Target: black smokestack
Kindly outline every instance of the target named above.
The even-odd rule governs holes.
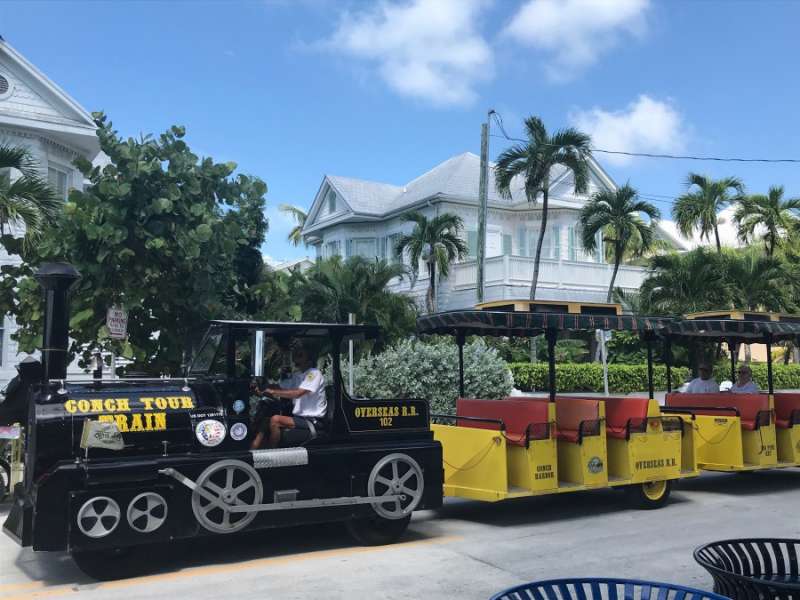
[[[43,289],[45,307],[42,358],[44,380],[55,379],[65,379],[68,360],[68,340],[69,314],[68,291],[75,281],[80,278],[80,274],[72,265],[64,263],[44,263],[34,275]]]

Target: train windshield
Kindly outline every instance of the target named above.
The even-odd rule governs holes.
[[[218,329],[209,333],[200,349],[197,353],[190,367],[190,373],[199,374],[207,374],[212,370],[212,366],[221,360],[224,361],[224,344],[222,343],[224,338],[224,333],[222,329]]]

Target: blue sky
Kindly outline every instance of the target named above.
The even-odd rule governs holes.
[[[284,242],[290,223],[274,209],[282,201],[308,207],[325,173],[403,184],[454,154],[479,151],[479,127],[489,107],[501,113],[510,135],[519,135],[523,116],[538,114],[551,129],[575,124],[592,133],[598,149],[749,157],[800,158],[796,29],[800,19],[800,2],[716,0],[388,0],[380,3],[325,0],[269,0],[242,2],[43,2],[0,2],[0,34],[89,110],[105,110],[123,135],[160,131],[174,124],[185,124],[192,149],[221,161],[235,160],[241,169],[267,181],[270,230],[263,252],[278,259],[309,253]],[[690,169],[715,176],[739,175],[753,193],[783,183],[789,196],[800,196],[800,165],[734,164],[643,159],[623,160],[598,154],[597,158],[619,183],[629,181],[666,212]],[[492,158],[507,145],[502,139],[491,138]]]

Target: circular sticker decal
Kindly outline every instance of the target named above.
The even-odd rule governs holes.
[[[197,439],[203,446],[210,447],[214,447],[218,445],[224,440],[226,433],[226,427],[222,422],[212,419],[208,419],[202,421],[197,424],[195,431]]]
[[[236,400],[235,400],[232,406],[233,409],[236,414],[241,414],[245,409],[245,403],[242,399],[238,399]]]
[[[232,425],[230,429],[230,437],[236,441],[240,441],[244,439],[247,435],[248,431],[247,427],[244,423],[238,422]]]
[[[589,472],[595,474],[600,473],[603,469],[603,461],[599,457],[595,456],[595,457],[591,458],[587,465]]]

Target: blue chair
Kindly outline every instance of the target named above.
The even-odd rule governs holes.
[[[493,596],[491,600],[730,600],[729,598],[713,593],[671,584],[636,580],[593,578],[579,578],[575,579],[558,579],[528,583],[507,590]]]

